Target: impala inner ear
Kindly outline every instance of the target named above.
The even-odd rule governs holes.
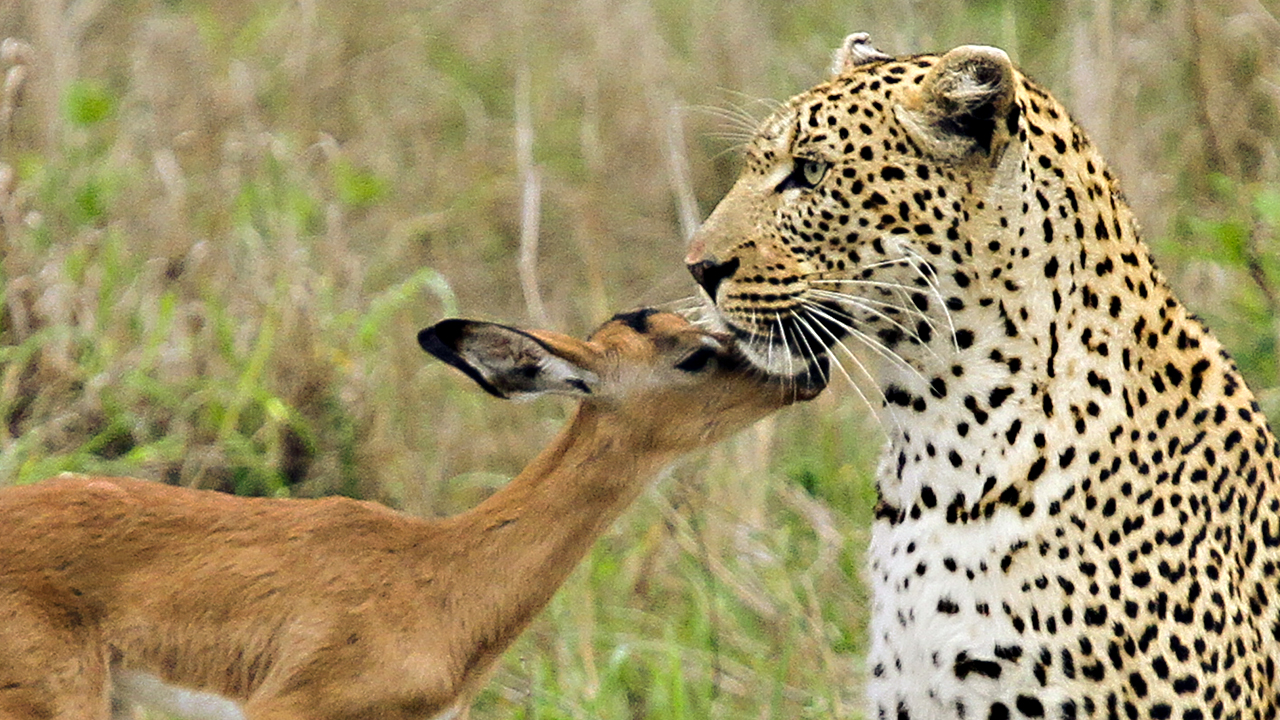
[[[933,155],[955,160],[979,155],[995,160],[1017,130],[1019,111],[1014,99],[1015,71],[1007,54],[997,48],[982,46],[962,46],[947,52],[932,68],[923,82],[915,102],[896,108],[897,115],[914,139]]]
[[[463,372],[487,392],[499,398],[521,399],[546,394],[559,394],[580,397],[588,397],[599,380],[595,373],[562,356],[546,343],[524,331],[499,324],[450,318],[425,329],[418,334],[418,342],[425,351]]]

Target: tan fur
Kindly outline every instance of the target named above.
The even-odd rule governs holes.
[[[532,334],[554,354],[600,379],[562,433],[510,484],[469,513],[438,521],[423,521],[374,504],[342,498],[295,500],[241,498],[124,478],[63,478],[0,492],[0,718],[107,718],[111,672],[144,671],[170,684],[222,695],[240,702],[248,718],[426,718],[465,708],[496,659],[546,603],[593,542],[638,494],[646,480],[679,454],[714,441],[789,403],[792,394],[734,367],[730,354],[716,341],[717,358],[703,370],[688,373],[672,366],[710,340],[672,315],[652,315],[641,332],[624,322],[611,322],[586,343],[544,331]]]

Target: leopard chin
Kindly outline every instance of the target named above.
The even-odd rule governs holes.
[[[826,387],[830,380],[832,361],[830,355],[832,346],[843,337],[835,328],[820,330],[812,323],[803,325],[793,320],[785,321],[777,320],[768,331],[745,328],[726,317],[717,307],[711,311],[711,323],[716,330],[733,338],[738,353],[744,362],[764,374],[800,388],[806,388],[816,394]]]

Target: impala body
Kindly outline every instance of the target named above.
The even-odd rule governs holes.
[[[747,370],[727,341],[699,331],[674,316],[641,311],[618,316],[585,342],[552,333],[463,321],[446,321],[420,334],[422,347],[465,372],[491,394],[509,397],[555,393],[577,397],[581,403],[567,427],[509,484],[470,512],[438,521],[419,520],[371,503],[339,498],[312,500],[250,499],[123,478],[70,477],[0,491],[0,718],[105,718],[137,702],[188,718],[424,719],[462,716],[496,659],[543,607],[591,545],[659,470],[679,455],[714,441],[791,402],[815,395],[822,383],[806,378],[783,385]]]

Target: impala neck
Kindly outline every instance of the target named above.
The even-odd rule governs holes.
[[[631,433],[613,414],[583,403],[568,426],[509,484],[472,510],[444,521],[452,551],[447,561],[457,582],[453,592],[465,601],[452,603],[453,627],[458,628],[463,676],[487,667],[546,604],[596,540],[644,488],[645,482],[673,458],[671,453],[654,451],[646,438]]]

